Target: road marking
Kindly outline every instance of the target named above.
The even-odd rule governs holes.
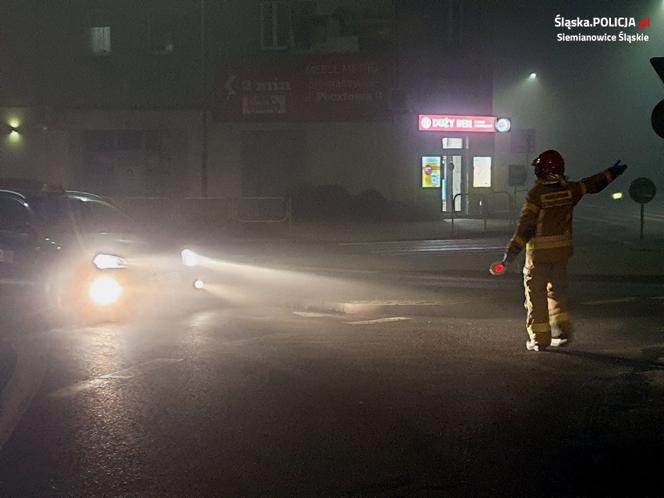
[[[368,253],[373,254],[387,256],[424,255],[449,252],[479,252],[483,253],[503,250],[505,246],[505,241],[501,239],[444,239],[422,240],[391,241],[369,242],[361,242],[339,243],[339,246],[351,248],[356,248]]]
[[[301,317],[308,318],[330,318],[328,317],[336,318],[340,318],[340,315],[332,313],[305,312],[298,311],[294,311],[293,314],[294,314]]]
[[[387,317],[385,318],[375,319],[371,320],[355,321],[345,322],[346,324],[355,325],[363,325],[376,324],[394,322],[408,320],[412,319],[409,317]]]
[[[581,303],[583,305],[598,305],[611,304],[620,303],[635,302],[640,299],[637,297],[627,297],[623,298],[620,298],[603,300],[589,301]]]
[[[97,378],[77,383],[57,390],[48,395],[52,398],[63,398],[72,396],[84,391],[92,389],[105,384],[108,380],[125,380],[144,375],[154,370],[183,361],[182,357],[178,359],[166,358],[158,358],[122,370],[97,377]]]
[[[16,354],[16,365],[11,378],[0,394],[0,450],[8,441],[30,404],[41,384],[47,368],[47,363],[44,347],[34,343],[20,345],[12,344]]]
[[[664,300],[664,296],[651,296],[653,297],[648,297],[648,299],[655,300]]]

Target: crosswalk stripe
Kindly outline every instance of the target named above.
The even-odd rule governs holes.
[[[304,318],[339,318],[340,315],[329,313],[311,312],[293,311],[293,314]]]
[[[505,240],[493,238],[491,239],[429,240],[400,241],[366,242],[339,243],[339,246],[356,249],[371,254],[388,256],[411,255],[425,255],[434,253],[451,252],[481,253],[501,251],[505,248],[506,242]]]

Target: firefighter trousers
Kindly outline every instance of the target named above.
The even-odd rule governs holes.
[[[523,274],[524,278],[525,304],[527,312],[526,326],[530,339],[534,344],[546,346],[550,344],[553,330],[555,336],[571,340],[573,331],[570,317],[568,312],[567,289],[567,268],[568,258],[550,262],[534,262],[531,254],[527,254]]]

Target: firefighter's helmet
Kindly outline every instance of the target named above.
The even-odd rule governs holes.
[[[535,168],[535,175],[540,179],[546,180],[549,179],[555,179],[564,175],[565,169],[565,163],[563,158],[560,153],[555,150],[546,150],[539,155],[532,163]]]

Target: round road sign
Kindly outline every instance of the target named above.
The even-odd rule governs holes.
[[[656,196],[656,186],[650,179],[643,177],[635,179],[630,185],[629,190],[630,197],[636,202],[641,204],[645,204],[651,201]]]
[[[664,138],[664,99],[656,105],[651,114],[651,124],[654,131],[662,138]]]

